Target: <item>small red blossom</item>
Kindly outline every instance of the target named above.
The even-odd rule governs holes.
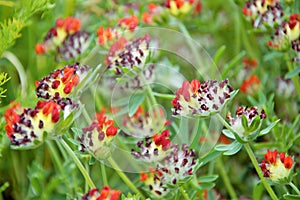
[[[45,53],[45,49],[43,45],[44,44],[36,44],[35,46],[35,50],[36,54],[44,54]]]
[[[264,156],[264,159],[261,164],[260,167],[263,172],[265,177],[269,177],[270,179],[274,181],[278,181],[284,178],[288,177],[294,164],[293,158],[290,156],[286,156],[285,152],[279,153],[276,149],[273,151],[267,150],[267,152]]]
[[[124,26],[130,30],[130,31],[134,31],[137,26],[139,22],[139,20],[137,16],[135,15],[133,15],[129,17],[122,18],[119,20],[119,24],[120,26]]]
[[[160,146],[162,146],[162,149],[165,151],[169,149],[170,147],[170,140],[169,138],[170,134],[168,130],[164,130],[159,136],[159,134],[155,134],[154,133],[153,138],[155,145]]]
[[[247,93],[252,93],[256,91],[260,84],[260,79],[255,75],[251,75],[250,77],[245,80],[244,81],[241,86],[240,88],[242,92]]]
[[[249,69],[257,67],[258,63],[256,59],[246,58],[244,58],[243,61],[244,67],[247,69]]]
[[[96,188],[92,189],[83,196],[82,199],[83,200],[95,199],[100,200],[119,200],[121,193],[121,191],[119,190],[113,190],[108,186],[103,186],[101,191],[100,191]]]
[[[152,21],[152,15],[150,13],[146,12],[142,14],[142,19],[145,24],[150,24]]]

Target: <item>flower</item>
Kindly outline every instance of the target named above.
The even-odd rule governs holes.
[[[119,200],[121,193],[121,191],[119,190],[113,190],[108,186],[103,186],[101,191],[100,191],[96,188],[92,189],[88,192],[82,196],[82,200],[91,200],[95,199],[100,200]]]
[[[163,164],[158,164],[158,168],[161,172],[165,179],[167,183],[176,185],[179,181],[183,181],[185,178],[190,177],[193,173],[197,162],[195,158],[196,156],[195,151],[193,150],[189,150],[189,149],[188,145],[184,144],[182,144],[180,151],[177,144],[172,146],[172,150],[168,156],[164,159]]]
[[[287,99],[293,96],[295,92],[295,87],[291,79],[285,79],[281,77],[280,77],[276,79],[277,86],[276,87],[276,91],[277,95],[281,97],[282,98]]]
[[[37,96],[41,98],[47,99],[52,99],[56,100],[70,96],[72,92],[74,87],[75,87],[84,79],[87,74],[89,67],[85,65],[84,66],[80,66],[78,65],[80,64],[76,63],[73,65],[68,65],[61,69],[56,70],[49,75],[50,76],[45,77],[40,81],[36,83],[36,88]]]
[[[294,58],[293,57],[293,61],[298,62],[300,62],[300,38],[299,36],[298,40],[296,40],[292,41],[291,45],[292,43],[292,48],[296,54],[298,56]]]
[[[276,182],[283,180],[286,178],[288,178],[292,170],[292,168],[294,164],[293,158],[290,156],[286,156],[285,152],[279,153],[278,153],[276,149],[273,152],[269,150],[266,151],[268,152],[264,155],[264,159],[262,162],[260,166],[264,174],[264,178],[265,177],[271,178],[269,179]]]
[[[86,150],[92,154],[94,156],[99,159],[103,159],[108,157],[110,155],[111,149],[111,144],[114,138],[118,131],[118,127],[114,126],[114,121],[106,116],[104,110],[100,111],[102,112],[96,114],[95,118],[89,126],[82,129],[82,135],[78,139],[81,143],[81,151],[85,151]]]
[[[226,116],[233,130],[240,136],[246,136],[251,135],[257,132],[257,131],[260,127],[262,119],[266,118],[266,115],[264,110],[263,110],[259,113],[257,108],[255,107],[239,107],[236,111],[236,116],[235,118],[231,117],[231,115],[229,112]],[[245,121],[242,121],[244,117]],[[260,122],[258,123],[255,122]]]
[[[250,76],[250,77],[243,81],[242,85],[240,86],[240,90],[245,93],[252,94],[254,93],[259,89],[260,85],[260,79],[254,74]]]
[[[7,109],[5,113],[5,117],[7,124],[5,127],[8,136],[14,146],[25,147],[31,148],[36,146],[44,141],[48,134],[52,134],[55,129],[55,125],[59,122],[60,118],[60,111],[64,109],[60,105],[53,101],[39,101],[34,109],[29,108],[25,108],[22,113],[20,111],[21,109],[19,104],[15,104],[13,103],[11,108]]]
[[[133,15],[132,16],[119,19],[119,21],[118,25],[122,27],[126,27],[124,28],[127,29],[133,32],[139,23],[139,20],[137,16]]]
[[[127,115],[124,117],[122,123],[126,129],[125,132],[130,135],[138,137],[144,137],[148,135],[150,135],[157,131],[161,130],[164,126],[168,126],[170,123],[170,121],[166,119],[166,117],[162,109],[158,109],[159,115],[158,117],[154,109],[149,112],[145,112],[144,108],[140,106],[139,106],[137,110],[133,116],[131,118]]]
[[[283,14],[284,14],[280,3],[276,0],[252,0],[254,1],[250,1],[246,2],[246,6],[243,9],[243,13],[245,16],[250,18],[255,28],[264,28],[265,26],[274,27],[282,22],[283,18]]]
[[[149,168],[149,173],[141,172],[140,181],[141,181],[146,185],[147,185],[150,192],[153,196],[158,197],[162,197],[169,193],[170,190],[167,187],[165,180],[161,171],[157,169]]]
[[[194,6],[194,10],[197,14],[198,13],[201,11],[202,5],[200,1],[201,0],[166,0],[164,4],[170,11],[171,14],[176,16],[182,14],[186,14],[190,12],[193,8]]]
[[[142,140],[137,142],[137,145],[140,150],[141,151],[135,151],[133,148],[131,154],[137,159],[141,159],[146,162],[155,162],[161,160],[166,157],[167,153],[170,148],[170,138],[169,140],[170,133],[168,130],[164,130],[161,134],[154,134],[152,137],[146,136],[143,142]]]
[[[89,33],[85,31],[80,31],[81,26],[80,21],[76,18],[68,17],[64,19],[60,18],[56,20],[55,26],[50,29],[45,37],[43,42],[35,46],[35,50],[37,54],[45,54],[43,53],[55,54],[56,59],[60,59],[69,60],[78,58],[87,48],[89,43],[88,41]]]
[[[103,26],[100,26],[97,31],[98,39],[98,43],[101,45],[103,45],[114,38],[117,38],[118,36],[118,32],[109,27],[105,29]]]
[[[243,62],[245,69],[249,69],[257,67],[258,63],[256,59],[246,58],[247,57],[243,58]]]
[[[296,14],[292,14],[289,18],[289,21],[285,21],[279,26],[276,29],[274,36],[272,36],[272,41],[268,41],[268,46],[269,46],[277,50],[287,50],[292,44],[295,48],[296,47],[295,42],[297,40],[300,38],[300,15]]]
[[[228,80],[224,80],[219,83],[215,80],[210,80],[203,83],[196,79],[195,79],[190,82],[186,81],[182,82],[182,87],[178,89],[176,93],[176,97],[172,101],[173,107],[173,115],[177,115],[186,116],[191,115],[208,116],[216,112],[221,111],[227,100],[231,97],[231,93],[234,89],[228,84]]]
[[[116,41],[116,43],[112,45],[107,55],[106,56],[106,62],[108,66],[108,68],[116,74],[121,74],[125,73],[126,70],[132,70],[134,66],[135,67],[141,68],[144,66],[147,56],[148,58],[149,52],[150,35],[146,35],[145,36],[138,38],[135,39],[131,41],[128,41],[124,38],[120,38],[120,39]]]

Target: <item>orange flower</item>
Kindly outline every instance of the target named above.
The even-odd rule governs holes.
[[[82,200],[88,200],[92,199],[103,200],[119,200],[121,193],[121,191],[119,190],[113,190],[108,186],[103,186],[101,191],[100,191],[96,188],[92,189],[82,197]]]
[[[129,17],[122,18],[119,20],[119,24],[120,26],[124,26],[130,30],[130,31],[134,31],[137,26],[139,22],[139,20],[137,16],[133,15]]]
[[[256,92],[259,87],[260,83],[260,79],[255,75],[251,75],[250,77],[245,80],[244,81],[241,86],[240,88],[242,92],[246,93],[251,94],[255,92]]]

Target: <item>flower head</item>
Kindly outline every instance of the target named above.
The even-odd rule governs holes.
[[[165,180],[161,171],[157,169],[149,168],[149,172],[148,173],[144,172],[141,172],[140,181],[141,181],[146,185],[147,185],[150,192],[153,196],[158,197],[162,197],[169,193],[170,190],[167,187]]]
[[[290,156],[286,156],[285,152],[281,153],[278,153],[276,149],[273,152],[269,150],[266,151],[268,152],[264,155],[264,159],[262,162],[260,166],[264,174],[264,176],[269,178],[273,181],[277,182],[289,177],[290,174],[292,170],[292,168],[294,164],[293,158]]]
[[[59,69],[55,71],[48,76],[43,78],[40,82],[36,82],[36,88],[37,96],[41,98],[48,99],[59,99],[68,97],[76,86],[83,80],[86,75],[88,70],[89,70],[89,67],[85,65],[84,66],[80,66],[78,65],[80,64],[76,63],[73,65],[68,65],[63,68],[64,69]]]
[[[81,151],[85,151],[86,150],[91,153],[97,158],[99,159],[103,159],[109,156],[110,155],[111,147],[112,140],[113,140],[118,131],[118,127],[114,126],[114,122],[112,119],[108,119],[106,115],[104,110],[100,111],[102,112],[96,114],[95,118],[92,122],[92,124],[87,127],[83,128],[82,131],[83,132],[82,136],[78,138],[81,143]]]
[[[172,101],[173,107],[174,105],[173,111],[173,115],[183,115],[181,116],[193,115],[208,116],[214,112],[218,112],[222,109],[226,102],[231,96],[230,94],[234,89],[228,84],[228,80],[224,80],[219,83],[215,80],[210,80],[203,83],[196,79],[195,79],[190,82],[186,81],[182,82],[182,87],[178,89],[176,93],[176,97]]]
[[[201,11],[202,5],[200,1],[201,0],[166,0],[164,4],[170,11],[171,14],[176,16],[181,14],[185,14],[189,13],[194,7],[194,11],[197,13],[199,13]]]
[[[131,70],[134,68],[132,67],[137,67],[142,68],[145,63],[145,61],[149,54],[149,47],[150,39],[149,35],[145,35],[145,36],[138,38],[135,39],[131,41],[128,41],[124,38],[120,38],[120,39],[116,41],[116,43],[112,45],[106,57],[106,62],[110,70],[115,72],[115,74],[122,74],[127,70]]]
[[[289,20],[287,21],[282,22],[280,26],[277,27],[274,35],[272,36],[272,40],[270,41],[268,41],[268,46],[269,46],[277,50],[287,50],[293,43],[295,48],[295,42],[293,41],[297,41],[300,37],[300,15],[296,14],[291,14]]]
[[[252,0],[254,1],[250,1],[246,2],[246,6],[243,9],[243,13],[245,16],[250,18],[255,28],[261,28],[265,26],[266,25],[270,27],[273,27],[282,22],[283,16],[283,11],[281,6],[278,0]]]
[[[240,136],[245,136],[250,135],[255,132],[260,128],[261,123],[260,123],[266,116],[265,111],[263,110],[259,113],[257,108],[255,107],[239,107],[236,111],[236,116],[235,118],[231,117],[230,113],[228,113],[226,117],[229,119],[229,122],[233,130]],[[252,123],[255,121],[259,121],[259,123]],[[245,118],[246,119],[245,124],[243,118]]]
[[[130,116],[125,116],[122,121],[124,126],[126,129],[125,133],[138,137],[144,137],[148,135],[150,135],[157,131],[162,129],[165,126],[169,125],[170,121],[166,119],[166,117],[162,109],[159,109],[159,116],[158,117],[154,109],[149,112],[146,112],[143,107],[140,106],[137,110],[133,116],[129,117]]]
[[[98,43],[101,45],[103,45],[114,38],[117,38],[118,37],[118,33],[117,30],[115,30],[109,27],[105,29],[103,26],[100,26],[97,31],[98,39]]]
[[[100,191],[96,188],[92,189],[88,192],[82,196],[82,200],[95,200],[93,199],[102,200],[119,200],[121,193],[121,191],[119,190],[113,190],[108,186],[103,186],[101,191]]]
[[[122,27],[126,27],[124,28],[127,29],[133,32],[139,23],[139,20],[137,16],[133,15],[132,16],[119,19],[119,21],[118,25]]]
[[[43,42],[35,46],[35,50],[37,54],[51,53],[55,54],[57,58],[68,60],[75,59],[87,49],[88,43],[89,33],[85,31],[80,31],[81,26],[80,21],[76,18],[68,17],[64,19],[59,18],[56,22],[55,26],[50,29],[45,37]]]
[[[5,113],[5,118],[7,122],[6,129],[7,135],[11,141],[14,146],[25,147],[33,147],[43,142],[48,134],[53,133],[55,126],[60,119],[60,111],[64,109],[60,105],[53,101],[39,101],[34,109],[29,108],[25,108],[21,114],[20,109],[20,104],[13,104]]]
[[[137,145],[140,150],[141,151],[136,151],[132,148],[132,154],[135,158],[140,159],[141,159],[146,162],[152,162],[161,160],[166,157],[167,153],[170,148],[170,140],[169,138],[170,134],[168,130],[164,130],[161,134],[155,134],[151,137],[147,136],[144,140],[145,141],[138,141]]]
[[[255,75],[251,75],[250,77],[243,81],[242,85],[240,87],[241,91],[245,93],[252,94],[256,92],[260,86],[260,79]]]
[[[172,151],[164,160],[163,164],[161,166],[159,163],[158,167],[165,179],[169,184],[174,184],[174,185],[188,177],[192,175],[194,171],[194,167],[196,166],[196,158],[195,160],[196,155],[194,150],[189,150],[189,147],[185,144],[183,144],[180,150],[177,145],[173,145],[172,150]]]

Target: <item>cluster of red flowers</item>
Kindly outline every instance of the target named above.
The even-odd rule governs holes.
[[[100,200],[119,200],[121,193],[121,191],[119,190],[113,190],[108,186],[103,186],[101,191],[98,191],[100,190],[96,188],[92,189],[88,192],[82,197],[82,200],[95,200],[93,199]]]

